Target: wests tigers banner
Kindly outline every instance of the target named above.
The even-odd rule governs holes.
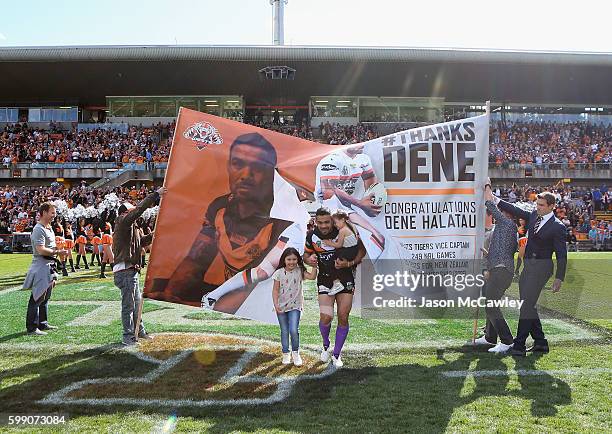
[[[304,202],[314,201],[330,208],[345,210],[367,251],[368,258],[375,264],[384,264],[383,259],[401,260],[408,269],[412,261],[447,259],[474,259],[480,256],[484,231],[484,207],[481,191],[487,177],[488,137],[488,118],[482,116],[400,132],[363,143],[340,146],[326,145],[187,109],[180,108],[165,184],[168,190],[159,211],[144,291],[145,297],[196,306],[206,305],[214,310],[271,323],[277,323],[272,297],[272,275],[284,250],[291,246],[303,253],[309,216]]]

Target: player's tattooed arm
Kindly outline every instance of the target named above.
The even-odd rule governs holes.
[[[322,195],[324,200],[330,199],[335,193],[336,188],[339,183],[339,179],[335,178],[323,178],[322,176],[321,181]]]
[[[196,237],[187,256],[181,261],[169,280],[167,290],[172,293],[176,293],[180,292],[189,293],[200,290],[204,276],[218,252],[218,249],[213,228],[204,226],[201,231]]]
[[[372,169],[372,171],[368,171],[363,173],[362,175],[362,179],[364,184],[364,187],[366,190],[374,184],[377,183],[377,179],[375,174]]]
[[[352,196],[340,189],[336,188],[335,193],[338,198],[342,204],[350,208],[352,204],[357,207],[362,209],[368,216],[373,217],[377,216],[381,211],[383,207],[372,205],[372,199],[373,195],[364,196],[361,200],[356,198]]]

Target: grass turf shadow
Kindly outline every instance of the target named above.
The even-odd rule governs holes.
[[[105,345],[97,348],[65,355],[60,355],[1,372],[0,378],[3,382],[11,378],[38,373],[39,377],[5,388],[0,394],[5,412],[18,411],[28,408],[28,412],[68,412],[72,417],[120,413],[135,410],[150,414],[168,413],[179,415],[182,429],[189,429],[189,423],[196,423],[205,416],[211,433],[223,433],[234,430],[263,431],[283,429],[301,432],[335,432],[342,431],[371,432],[442,432],[446,430],[454,411],[483,397],[510,396],[531,400],[531,416],[538,418],[556,416],[558,406],[569,405],[572,401],[571,389],[565,381],[543,372],[537,376],[519,377],[520,389],[508,389],[510,375],[505,373],[509,367],[499,358],[478,352],[464,351],[452,360],[446,360],[443,352],[438,354],[439,365],[427,366],[413,363],[379,367],[371,366],[355,369],[345,368],[326,378],[298,382],[289,398],[285,401],[269,405],[195,408],[143,408],[135,406],[107,406],[39,405],[36,401],[76,381],[92,378],[142,376],[156,366],[137,359],[127,352],[113,351],[114,346]],[[493,377],[471,377],[475,384],[470,394],[465,394],[466,377],[444,377],[443,372],[468,370],[475,364],[475,369],[501,371],[501,375]],[[531,355],[516,361],[515,369],[534,369],[538,356]],[[321,412],[327,415],[321,419]]]

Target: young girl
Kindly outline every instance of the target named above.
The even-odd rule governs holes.
[[[340,210],[331,215],[335,226],[338,230],[338,236],[336,241],[326,239],[322,241],[327,246],[336,248],[336,257],[339,259],[346,259],[350,263],[355,260],[359,249],[358,244],[359,236],[349,219],[348,214]],[[341,285],[334,284],[333,288],[328,293],[328,295],[333,295],[345,288],[349,284],[355,285],[352,273],[343,273],[343,277],[340,281]]]
[[[289,246],[282,254],[279,261],[279,266],[272,276],[274,281],[272,295],[274,304],[281,330],[282,358],[282,364],[289,364],[292,358],[295,366],[301,366],[303,362],[299,354],[299,323],[301,312],[303,308],[303,298],[302,283],[304,279],[315,280],[317,275],[317,269],[313,268],[309,273],[306,269],[301,256],[295,248]],[[292,353],[289,352],[289,336],[291,336]]]

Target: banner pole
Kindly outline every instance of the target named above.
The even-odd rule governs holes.
[[[479,306],[477,306],[476,309],[475,318],[473,324],[472,343],[472,345],[476,346],[475,345],[475,341],[477,338],[478,326]]]
[[[139,328],[142,320],[142,315],[144,300],[144,286],[137,296],[140,296],[140,301],[136,320],[135,327],[135,339],[138,343]],[[177,128],[180,115],[181,107],[179,107],[179,112],[176,120],[172,144],[174,145],[175,141]],[[172,151],[174,146],[172,146],[169,153],[168,162],[166,168],[166,172],[172,156]],[[161,186],[166,187],[166,178],[164,175],[164,180]],[[155,239],[155,232],[154,230],[151,245],[152,246]],[[161,202],[164,198],[160,198],[159,208],[161,212]],[[157,222],[159,216],[159,211],[158,214],[155,218]],[[149,255],[151,256],[153,250],[151,247],[151,252]],[[157,229],[157,224],[156,222],[155,229]],[[145,286],[146,284],[146,276],[145,278]]]
[[[473,322],[472,339],[472,344],[475,345],[475,341],[477,337],[478,328],[479,310],[479,306],[476,306],[476,308],[475,317]],[[487,122],[490,122],[491,107],[491,103],[489,99],[485,104],[485,113],[487,116]],[[481,290],[481,294],[479,295],[483,295],[482,292],[482,288]]]

